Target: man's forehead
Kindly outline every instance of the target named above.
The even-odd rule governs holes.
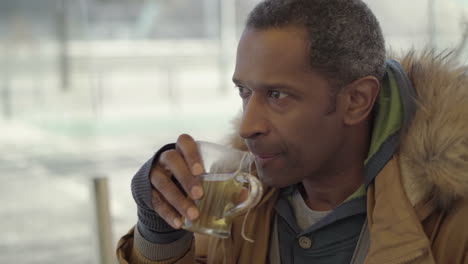
[[[297,72],[307,72],[311,70],[308,57],[307,44],[304,37],[305,33],[298,28],[292,27],[286,27],[284,28],[252,29],[247,28],[244,32],[240,41],[237,54],[236,67],[236,74],[245,75],[242,73],[255,71],[257,73],[263,73],[267,75]]]

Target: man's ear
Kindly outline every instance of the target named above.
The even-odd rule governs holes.
[[[366,76],[355,81],[345,86],[340,97],[343,113],[343,120],[345,124],[351,126],[356,125],[362,122],[368,118],[372,110],[380,90],[380,84],[377,78],[370,76]]]

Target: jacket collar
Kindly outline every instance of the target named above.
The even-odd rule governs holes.
[[[369,229],[371,242],[368,254],[366,260],[365,264],[397,264],[424,259],[424,263],[435,263],[431,253],[430,242],[424,231],[420,221],[420,217],[409,201],[402,187],[400,178],[398,158],[393,157],[375,179],[374,183],[369,186],[368,191],[368,201],[367,208]]]

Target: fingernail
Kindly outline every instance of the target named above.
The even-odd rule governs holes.
[[[173,222],[175,227],[180,228],[182,225],[182,223],[180,219],[179,218],[175,218]]]
[[[201,187],[197,185],[198,186],[193,186],[191,189],[192,198],[195,199],[200,199],[203,195],[203,191]]]
[[[192,174],[197,175],[201,175],[203,173],[203,169],[200,163],[195,163],[192,167]]]
[[[197,218],[199,214],[198,215],[198,210],[196,208],[192,207],[190,207],[187,211],[188,218],[191,220],[193,220]]]

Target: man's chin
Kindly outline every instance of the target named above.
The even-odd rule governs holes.
[[[259,178],[264,185],[271,187],[277,188],[281,188],[286,187],[290,185],[291,184],[286,181],[284,181],[284,179],[281,175],[277,175],[272,173],[265,173],[264,171],[260,170],[258,172],[257,170],[258,176]]]

